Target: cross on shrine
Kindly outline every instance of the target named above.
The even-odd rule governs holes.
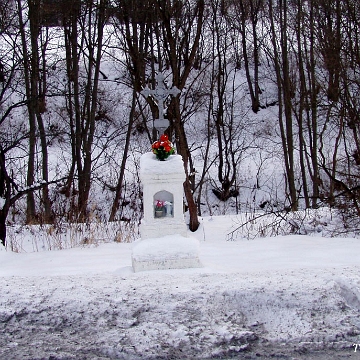
[[[159,114],[158,119],[154,119],[154,127],[159,130],[160,133],[163,133],[169,125],[169,120],[164,118],[164,103],[168,96],[171,95],[176,96],[181,91],[175,86],[169,89],[166,86],[164,82],[165,78],[164,74],[162,72],[158,72],[158,73],[155,77],[157,84],[153,90],[152,90],[147,87],[140,92],[147,98],[150,94],[157,102],[158,110]]]

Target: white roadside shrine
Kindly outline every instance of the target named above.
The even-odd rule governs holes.
[[[140,229],[141,239],[134,244],[132,255],[132,264],[135,272],[149,270],[158,270],[201,267],[199,256],[199,243],[195,238],[189,237],[184,217],[183,202],[183,184],[185,180],[185,173],[183,161],[181,155],[171,155],[164,161],[159,161],[153,153],[149,152],[142,155],[140,161],[140,178],[143,188],[144,217],[141,222]],[[169,95],[175,95],[179,93],[178,89],[167,89],[164,83],[164,77],[161,72],[157,77],[158,85],[155,90],[146,89],[142,93],[146,96],[152,95],[158,101],[159,113],[159,122],[155,121],[155,127],[165,130],[168,126],[168,120],[163,118],[163,103]]]

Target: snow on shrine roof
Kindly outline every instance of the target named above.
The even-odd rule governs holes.
[[[151,151],[142,155],[140,159],[140,175],[152,175],[165,174],[163,175],[170,174],[180,174],[178,173],[184,174],[184,167],[182,157],[181,155],[171,155],[164,161],[159,161],[156,157]]]

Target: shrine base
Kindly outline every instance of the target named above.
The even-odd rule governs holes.
[[[179,269],[192,268],[197,268],[202,267],[199,257],[199,241],[190,237],[186,237],[176,234],[177,235],[166,236],[159,238],[140,240],[134,244],[132,255],[132,264],[134,272],[154,270]]]

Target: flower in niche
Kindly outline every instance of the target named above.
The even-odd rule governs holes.
[[[158,211],[162,211],[164,209],[165,203],[164,201],[159,200],[155,200],[154,204],[155,206],[155,210]]]
[[[159,139],[159,140],[154,142],[152,145],[152,151],[156,156],[159,160],[163,161],[169,157],[171,155],[175,153],[175,151],[172,144],[169,140],[167,135],[166,134],[162,134]]]

